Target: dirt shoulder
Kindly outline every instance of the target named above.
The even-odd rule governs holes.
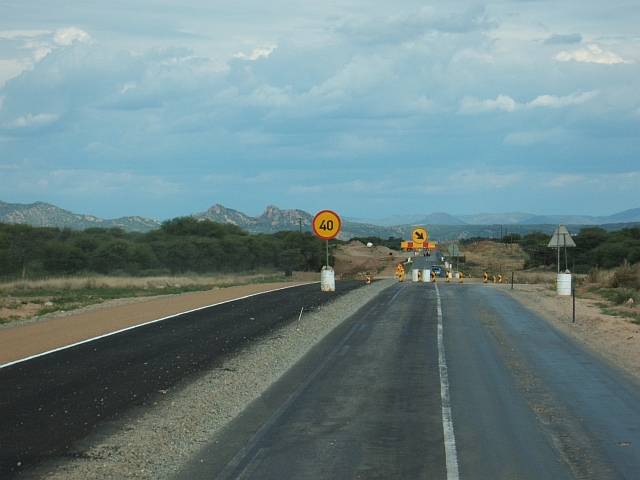
[[[189,310],[271,290],[308,282],[258,284],[221,288],[201,292],[170,296],[114,300],[65,313],[60,312],[38,321],[0,329],[0,365],[126,328]],[[541,315],[557,328],[572,335],[610,361],[634,375],[640,378],[640,326],[624,318],[603,314],[595,299],[576,298],[576,322],[572,324],[572,299],[568,296],[558,296],[553,285],[516,285],[512,291],[510,285],[488,285],[489,288],[500,288]],[[465,283],[477,282],[481,279],[465,279]],[[368,258],[367,246],[363,256]]]
[[[383,278],[395,275],[395,269],[398,263],[403,262],[414,254],[403,252],[395,251],[383,246],[378,246],[368,247],[358,241],[354,241],[349,244],[340,246],[334,253],[335,263],[334,268],[336,275],[345,276],[363,277],[367,272],[377,278]]]
[[[160,297],[148,297],[129,299],[114,300],[65,313],[61,312],[36,322],[12,326],[0,330],[0,365],[126,328],[194,309],[254,294],[301,284],[309,282],[254,284],[224,288],[217,288],[208,291]]]
[[[581,298],[576,298],[576,322],[572,323],[572,296],[557,296],[554,285],[515,285],[513,292],[508,285],[502,285],[495,288],[501,288],[522,303],[538,313],[560,330],[571,335],[603,357],[640,379],[640,325],[635,324],[624,318],[603,314],[595,299]]]

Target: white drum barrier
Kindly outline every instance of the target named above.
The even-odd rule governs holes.
[[[429,269],[426,269],[422,270],[422,282],[430,282],[431,280],[431,276],[430,271]]]
[[[323,266],[321,273],[321,291],[335,291],[335,280],[334,271],[331,267]]]
[[[419,280],[419,274],[418,276],[419,270],[417,269],[412,269],[411,273],[412,275],[412,281],[414,282],[418,282]]]
[[[570,273],[559,273],[557,276],[557,295],[571,295],[571,282],[572,282]]]

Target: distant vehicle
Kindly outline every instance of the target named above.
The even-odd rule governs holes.
[[[437,274],[435,275],[440,275],[442,271],[440,267],[436,265],[435,265],[431,267],[431,271],[435,272]]]

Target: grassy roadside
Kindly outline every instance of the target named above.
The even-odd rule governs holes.
[[[32,281],[19,281],[0,284],[0,324],[9,323],[28,318],[37,317],[57,312],[65,312],[115,299],[147,297],[173,295],[250,284],[311,280],[320,275],[294,271],[294,277],[286,277],[280,273],[258,273],[229,275],[158,277],[119,277],[99,276],[60,278]]]

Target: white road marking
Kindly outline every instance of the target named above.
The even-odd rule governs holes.
[[[438,323],[437,330],[438,352],[438,357],[440,377],[441,397],[443,424],[447,477],[448,480],[459,480],[459,471],[451,407],[449,388],[448,371],[445,358],[441,301],[438,287],[436,283],[435,287],[437,300],[437,307]]]

